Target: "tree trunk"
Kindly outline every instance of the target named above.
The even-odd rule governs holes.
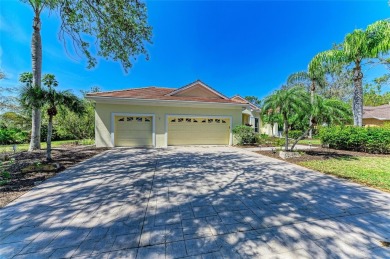
[[[284,118],[284,125],[285,141],[285,151],[288,151],[288,122],[287,118]]]
[[[297,139],[295,141],[292,146],[291,151],[293,151],[297,143],[301,140],[306,136],[307,136],[312,129],[313,128],[313,124],[311,124],[311,126]]]
[[[49,115],[49,119],[47,133],[47,152],[46,157],[47,161],[51,161],[52,160],[51,153],[51,144],[52,132],[53,116],[51,115]]]
[[[311,105],[313,108],[314,102],[315,85],[315,83],[313,80],[311,84],[310,95],[311,93],[310,99]],[[309,129],[310,129],[308,138],[311,139],[312,139],[312,125],[313,125],[312,121],[313,117],[312,112],[309,119]]]
[[[32,68],[33,80],[32,82],[34,87],[40,88],[41,86],[42,58],[42,50],[40,30],[41,25],[40,18],[40,13],[36,9],[35,16],[33,22],[33,31],[31,47],[32,57]],[[29,151],[40,149],[41,117],[41,111],[39,107],[34,107],[32,111],[32,127],[30,144]]]
[[[355,64],[353,79],[354,80],[354,84],[353,105],[353,111],[354,125],[357,126],[362,126],[363,106],[363,89],[362,84],[363,74],[361,70],[361,66],[360,61],[356,61]]]

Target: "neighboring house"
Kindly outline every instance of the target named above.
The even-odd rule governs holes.
[[[390,104],[385,104],[387,105],[375,106],[364,106],[363,109],[363,125],[366,126],[380,126],[384,124],[386,122],[390,122]]]
[[[106,92],[90,93],[86,97],[95,101],[95,138],[97,147],[130,146],[143,146],[164,147],[172,145],[230,145],[234,144],[232,128],[243,123],[253,124],[254,129],[259,130],[260,122],[259,109],[254,107],[246,101],[237,100],[237,97],[230,99],[199,80],[177,89],[172,88],[150,87]],[[250,112],[248,121],[246,111]]]

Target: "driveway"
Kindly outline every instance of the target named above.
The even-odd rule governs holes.
[[[182,147],[163,149],[118,149],[105,152],[55,176],[0,210],[0,258],[7,258],[137,258],[179,258],[183,257],[202,258],[330,258],[390,258],[390,248],[382,245],[390,241],[390,194],[352,183],[243,150],[230,147]]]

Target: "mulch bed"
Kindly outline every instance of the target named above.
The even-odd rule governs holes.
[[[22,195],[43,181],[72,166],[96,155],[108,149],[106,148],[96,148],[92,146],[85,146],[66,145],[52,150],[52,157],[53,161],[47,163],[45,158],[46,154],[46,150],[31,152],[22,152],[10,155],[10,161],[3,162],[0,172],[5,171],[10,173],[10,178],[7,183],[0,186],[0,208],[4,206]]]
[[[314,148],[307,150],[296,150],[301,153],[301,157],[290,158],[285,160],[279,157],[278,152],[274,153],[271,151],[255,151],[257,153],[274,158],[281,160],[286,161],[297,164],[300,162],[304,162],[313,160],[317,160],[338,159],[352,159],[355,157],[389,157],[389,155],[379,154],[373,154],[361,152],[348,151],[331,149],[325,148]]]

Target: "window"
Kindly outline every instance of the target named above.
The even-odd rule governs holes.
[[[190,118],[186,118],[186,122],[191,122],[191,119]]]
[[[138,122],[142,122],[142,117],[136,117],[136,121]]]
[[[259,118],[255,118],[255,126],[254,124],[255,128],[255,132],[258,133],[259,131]]]
[[[197,119],[193,119],[193,122],[196,123],[199,121]]]
[[[149,118],[145,118],[145,122],[150,122],[152,120]]]
[[[171,119],[171,122],[176,122],[176,121],[175,117],[174,119]]]
[[[212,123],[213,121],[213,119],[208,119],[208,123]]]
[[[124,122],[124,117],[123,117],[118,120],[120,122]]]
[[[225,122],[227,121],[222,119],[222,123],[227,123]]]
[[[220,123],[222,121],[219,119],[215,119],[215,121],[216,123]]]
[[[206,119],[204,119],[200,122],[205,123],[206,123]]]
[[[133,121],[134,118],[132,117],[127,117],[127,121],[129,122]]]
[[[178,122],[183,122],[184,120],[184,118],[178,118]]]

